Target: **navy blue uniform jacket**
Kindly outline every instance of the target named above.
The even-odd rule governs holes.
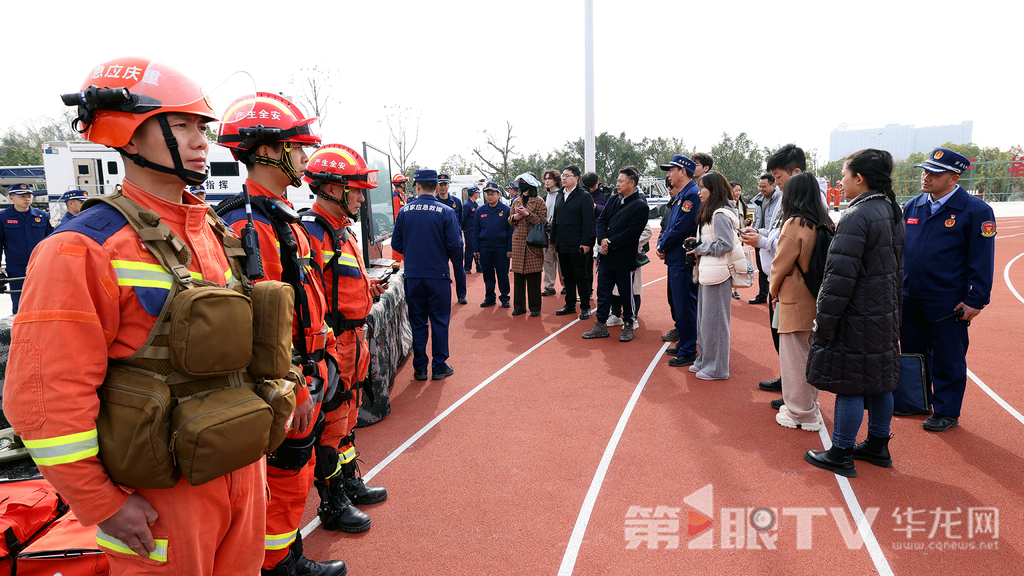
[[[0,213],[0,250],[6,257],[6,265],[18,269],[26,268],[32,251],[38,243],[53,231],[48,214],[41,210],[31,206],[27,212],[18,212],[14,206],[10,206]]]
[[[658,242],[658,249],[666,254],[665,264],[681,266],[685,265],[685,257],[686,251],[681,245],[686,238],[696,236],[696,215],[701,204],[698,187],[692,179],[676,196],[675,203],[670,212],[666,230],[662,230]]]
[[[463,204],[462,204],[461,200],[454,195],[450,194],[447,199],[437,198],[438,201],[452,208],[455,212],[457,220],[460,230],[461,230],[464,224]]]
[[[514,229],[509,223],[510,207],[500,202],[494,208],[485,203],[476,210],[475,221],[473,228],[473,243],[478,253],[491,252],[499,252],[504,255],[512,251],[512,237]]]
[[[477,202],[471,199],[467,199],[463,204],[462,209],[462,229],[468,234],[472,234],[471,230],[475,224],[475,213],[478,208]]]
[[[635,271],[640,238],[647,224],[649,217],[649,209],[645,197],[638,190],[624,199],[616,193],[606,204],[597,222],[597,241],[599,245],[603,239],[608,238],[609,242],[608,254],[600,255],[600,265],[614,271]]]
[[[397,218],[391,242],[392,249],[404,255],[405,278],[450,279],[449,260],[457,255],[463,244],[457,217],[453,209],[437,200],[432,194],[422,194],[401,209]]]
[[[959,300],[971,308],[980,309],[989,304],[994,272],[994,257],[996,226],[993,210],[989,205],[958,186],[949,199],[934,215],[930,215],[929,194],[922,194],[907,202],[904,211],[906,226],[906,239],[904,257],[904,296],[927,300]]]

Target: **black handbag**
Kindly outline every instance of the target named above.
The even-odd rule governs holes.
[[[531,227],[526,238],[526,244],[533,247],[547,247],[549,243],[548,240],[548,230],[546,222],[541,222]]]

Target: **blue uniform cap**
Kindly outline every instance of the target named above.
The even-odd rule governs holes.
[[[444,173],[441,173],[437,175],[438,184],[439,183],[450,183],[450,179],[449,175]]]
[[[508,184],[507,188],[510,190],[519,191],[518,183],[515,181],[513,181]]]
[[[28,194],[33,195],[34,191],[30,185],[23,183],[18,183],[20,184],[15,184],[8,187],[9,194]]]
[[[932,153],[928,159],[923,163],[915,166],[936,174],[938,174],[951,171],[960,174],[969,168],[971,164],[970,160],[958,153],[948,149],[940,148],[936,148]]]
[[[488,181],[487,181],[484,187],[484,191],[494,190],[495,191],[500,192],[500,187],[494,181],[490,180]]]
[[[414,182],[437,182],[438,178],[437,171],[430,169],[420,169],[415,171],[413,179]]]
[[[472,195],[480,192],[480,189],[476,186],[475,185],[468,188],[467,189],[467,196],[472,196]]]
[[[205,192],[205,188],[201,183],[200,185],[192,186],[189,187],[189,191],[193,193],[196,192]]]
[[[681,168],[689,173],[695,172],[696,164],[692,159],[684,155],[676,154],[668,164],[659,165],[663,171],[668,171],[670,168],[675,167]]]
[[[71,190],[66,192],[60,197],[60,201],[65,203],[70,200],[81,200],[83,201],[87,199],[87,195],[86,191],[82,190]]]

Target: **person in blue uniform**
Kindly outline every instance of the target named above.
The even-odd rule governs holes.
[[[942,432],[958,425],[966,385],[968,337],[968,325],[989,302],[993,281],[996,226],[993,210],[987,203],[967,192],[957,181],[971,163],[966,157],[947,149],[937,148],[922,165],[921,194],[905,204],[906,240],[904,258],[904,298],[900,339],[902,353],[921,353],[927,359],[933,387],[932,405],[934,413],[922,423],[925,430]]]
[[[682,186],[671,209],[666,226],[660,235],[657,246],[657,256],[665,262],[668,268],[668,282],[672,297],[675,327],[679,338],[677,345],[666,352],[672,357],[668,363],[675,367],[692,365],[697,356],[696,344],[697,330],[697,298],[698,284],[693,281],[693,267],[686,265],[686,250],[682,244],[686,238],[696,236],[696,215],[701,203],[698,187],[693,179],[696,163],[685,155],[675,154],[670,163],[659,166],[666,171],[674,187]]]
[[[6,268],[0,275],[4,278],[16,278],[25,276],[30,255],[37,244],[54,230],[50,222],[48,213],[31,206],[33,199],[33,189],[27,184],[21,183],[9,186],[8,195],[13,204],[2,212],[0,226],[0,250],[6,262]],[[18,312],[22,282],[11,282],[8,288],[15,292],[11,293],[14,315]]]
[[[437,200],[453,209],[461,235],[463,210],[461,201],[458,197],[449,194],[450,178],[448,174],[439,173],[436,191]],[[460,249],[459,253],[451,258],[452,267],[456,288],[458,303],[463,305],[467,304],[466,274],[464,267],[464,250]]]
[[[479,205],[478,201],[480,190],[476,185],[467,188],[467,200],[463,202],[462,215],[462,225],[465,242],[465,246],[464,269],[466,274],[471,274],[474,260],[476,263],[476,268],[478,272],[481,270],[479,259],[475,256],[476,251],[475,246],[471,242],[473,232],[472,228],[475,223],[475,213]]]
[[[206,203],[207,192],[205,187],[202,183],[198,185],[192,186],[189,187],[189,192],[194,196],[203,202]]]
[[[449,261],[462,252],[463,246],[458,219],[454,210],[437,199],[434,194],[437,188],[438,176],[435,170],[423,169],[415,171],[414,182],[417,197],[400,210],[395,225],[391,243],[392,247],[404,256],[404,282],[413,336],[413,363],[416,380],[426,380],[428,375],[428,360],[426,349],[429,331],[431,343],[431,370],[433,380],[441,380],[454,373],[454,368],[447,363],[449,355],[448,328],[451,310],[451,282]],[[463,270],[461,262],[456,267],[459,271]]]
[[[498,299],[495,294],[495,282],[500,292],[500,301],[503,308],[510,308],[510,291],[509,274],[513,229],[507,220],[511,211],[510,207],[500,201],[500,189],[494,181],[488,181],[484,189],[486,202],[476,211],[473,229],[473,243],[476,248],[476,256],[480,263],[485,285],[485,299],[480,306],[487,307],[495,305]]]
[[[59,200],[65,204],[67,209],[57,227],[65,225],[73,220],[80,212],[84,203],[87,198],[87,193],[83,190],[71,190],[63,194]]]

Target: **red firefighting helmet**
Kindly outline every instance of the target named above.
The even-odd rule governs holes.
[[[327,144],[315,151],[309,159],[303,178],[305,182],[313,186],[317,187],[329,182],[343,185],[348,187],[372,189],[377,187],[377,169],[370,169],[362,158],[355,150],[340,144]]]
[[[292,142],[304,145],[318,145],[322,139],[312,132],[310,125],[315,121],[316,117],[308,118],[291,102],[280,95],[264,92],[258,92],[254,95],[240,97],[229,106],[221,122],[218,133],[217,143],[232,150],[235,157],[239,160],[239,152],[249,152],[258,144],[270,142]]]
[[[392,178],[392,184],[399,184],[408,182],[409,179],[403,174],[399,173]]]

